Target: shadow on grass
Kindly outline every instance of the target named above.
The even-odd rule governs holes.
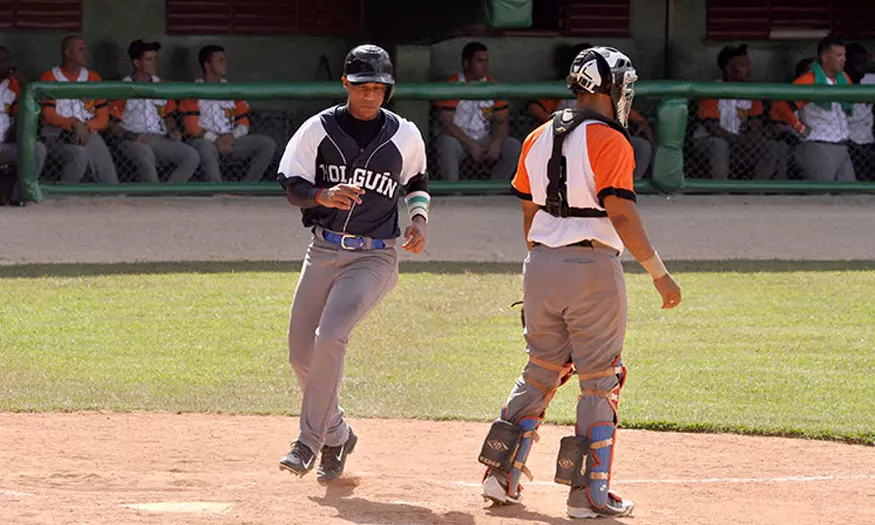
[[[191,261],[112,263],[72,263],[0,265],[0,278],[73,277],[116,275],[195,273],[299,272],[301,267],[301,261],[241,261]],[[684,260],[666,262],[672,273],[765,273],[843,271],[875,271],[875,261],[806,261],[784,260],[735,260],[713,261]],[[400,262],[401,273],[470,274],[519,274],[522,270],[522,262],[412,261]],[[636,261],[623,262],[625,271],[631,274],[645,273]]]

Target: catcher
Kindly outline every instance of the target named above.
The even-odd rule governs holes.
[[[482,446],[479,461],[488,467],[482,486],[482,497],[497,504],[515,504],[520,497],[522,474],[531,477],[525,464],[545,412],[558,387],[577,374],[581,393],[577,407],[575,435],[561,439],[554,481],[570,486],[566,511],[571,518],[629,515],[635,505],[609,490],[620,393],[627,371],[621,360],[627,311],[624,279],[620,256],[626,247],[652,277],[666,309],[680,304],[680,290],[649,242],[637,210],[633,183],[634,157],[626,127],[637,75],[628,57],[612,47],[594,47],[583,50],[574,60],[566,83],[576,98],[576,109],[563,109],[527,137],[511,187],[522,203],[528,255],[524,263],[523,318],[528,361]]]

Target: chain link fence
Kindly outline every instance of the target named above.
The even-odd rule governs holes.
[[[695,179],[730,180],[793,180],[853,182],[858,181],[875,181],[875,139],[873,135],[873,104],[846,104],[841,107],[827,103],[799,104],[774,100],[769,101],[717,100],[690,100],[688,125],[684,149],[685,177]]]
[[[38,163],[41,170],[38,177],[41,183],[114,183],[251,182],[275,180],[278,164],[288,140],[305,120],[317,112],[343,101],[324,99],[253,101],[245,106],[234,102],[210,101],[172,101],[153,99],[133,99],[120,101],[43,100],[38,139],[49,155]],[[391,102],[387,107],[412,120],[419,126],[426,144],[430,178],[434,180],[510,180],[515,172],[522,144],[527,135],[543,122],[534,109],[545,101],[511,100],[507,111],[508,133],[495,159],[485,158],[493,125],[480,141],[482,159],[475,159],[469,147],[448,135],[442,123],[439,101],[418,101],[411,116]],[[636,173],[637,178],[647,177],[655,145],[640,125],[632,124],[629,129],[635,137],[636,160],[642,165]],[[70,115],[92,122],[82,130],[70,125]],[[248,124],[247,134],[234,135],[238,124]]]
[[[81,183],[113,183],[254,182],[275,180],[279,161],[289,138],[308,117],[339,101],[329,100],[292,100],[258,101],[250,104],[216,101],[201,101],[195,106],[189,101],[171,101],[151,99],[120,101],[74,101],[43,101],[38,139],[48,153],[39,177],[40,182]],[[69,125],[68,116],[84,109],[92,124],[81,130]],[[241,125],[247,128],[244,134]]]
[[[235,102],[203,101],[196,106],[190,101],[142,99],[121,101],[44,100],[38,140],[48,155],[38,161],[40,182],[86,183],[187,182],[251,182],[275,180],[278,163],[289,138],[308,117],[343,100],[308,99],[256,101],[244,106]],[[795,105],[772,100],[757,104],[735,100],[692,100],[689,104],[689,119],[684,147],[684,176],[693,179],[875,181],[875,145],[872,104],[846,104],[844,118],[813,103],[803,116]],[[485,158],[495,123],[484,116],[478,153],[451,136],[444,125],[448,119],[461,124],[452,111],[443,117],[439,101],[417,101],[397,109],[394,103],[387,106],[418,124],[426,143],[430,177],[434,180],[454,181],[477,180],[509,180],[514,174],[523,141],[547,116],[556,106],[543,101],[511,100],[507,111],[508,135],[492,159]],[[656,141],[658,99],[636,98],[636,108],[629,126],[636,158],[636,180],[650,177]],[[69,116],[83,115],[93,119],[88,127],[69,126]],[[239,124],[248,124],[248,132],[236,131]],[[403,110],[415,107],[411,115]],[[838,138],[845,142],[830,145]]]
[[[509,179],[514,175],[523,140],[536,128],[545,122],[546,115],[569,102],[559,101],[511,100],[507,111],[508,137],[502,145],[501,154],[497,160],[476,160],[470,148],[451,136],[441,119],[443,111],[435,101],[430,105],[427,142],[431,178],[438,180],[484,180]],[[635,174],[636,179],[649,178],[655,144],[655,138],[652,131],[655,127],[655,117],[658,100],[643,104],[638,113],[641,121],[631,122],[629,127],[638,167]],[[487,148],[491,142],[488,136],[478,142],[482,148]],[[490,126],[490,133],[498,128],[493,122]],[[456,117],[456,122],[465,121],[464,117]]]

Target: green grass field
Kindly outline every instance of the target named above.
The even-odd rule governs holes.
[[[0,411],[34,411],[91,409],[295,413],[300,398],[286,356],[287,315],[298,275],[296,263],[183,263],[175,264],[0,266]],[[626,273],[630,308],[624,359],[630,370],[621,406],[624,427],[745,432],[840,439],[875,444],[875,264],[760,262],[671,264],[684,291],[684,303],[675,311],[663,311],[649,278],[639,272]],[[403,265],[399,285],[351,336],[341,402],[351,417],[391,417],[487,420],[495,418],[525,359],[517,309],[509,306],[520,297],[519,265],[428,263]],[[560,391],[547,415],[552,422],[571,422],[577,389],[573,381]]]

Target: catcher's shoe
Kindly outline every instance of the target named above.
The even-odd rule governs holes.
[[[485,501],[490,501],[498,505],[509,505],[519,503],[521,494],[514,497],[510,496],[506,488],[498,478],[489,472],[486,476],[482,484],[482,489],[481,494]]]
[[[333,481],[340,477],[343,473],[347,456],[353,452],[357,442],[357,437],[350,427],[348,440],[342,445],[334,447],[324,446],[321,450],[321,458],[319,467],[317,471],[317,481],[321,483],[325,483]]]
[[[312,470],[315,462],[315,453],[309,447],[298,441],[292,442],[292,448],[290,452],[279,461],[279,469],[285,470],[302,477]]]
[[[599,510],[588,507],[577,507],[567,506],[567,513],[569,517],[586,519],[589,518],[596,518],[601,516],[616,517],[629,516],[634,508],[634,503],[630,500],[624,500],[617,494],[612,491],[609,491],[606,505],[604,509]]]

